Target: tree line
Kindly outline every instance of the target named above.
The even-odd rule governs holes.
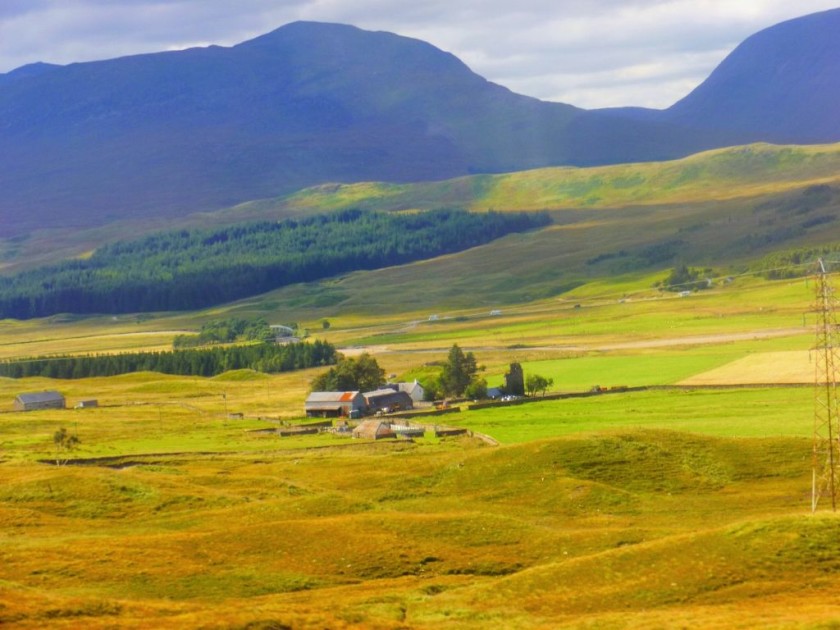
[[[263,318],[252,320],[240,318],[231,318],[222,320],[214,320],[203,324],[198,334],[188,334],[176,335],[173,341],[173,348],[178,349],[218,344],[231,343],[237,341],[269,341],[274,338],[269,323]]]
[[[70,379],[115,375],[143,371],[150,371],[168,374],[210,377],[230,370],[249,369],[269,373],[283,372],[335,364],[339,356],[334,346],[328,342],[317,340],[313,342],[301,342],[281,346],[267,343],[257,344],[143,353],[125,353],[109,355],[67,356],[6,361],[0,362],[0,377],[21,378],[39,376],[51,378]]]
[[[551,223],[546,213],[472,213],[456,210],[440,210],[418,213],[394,214],[347,209],[341,212],[276,222],[258,222],[213,229],[178,230],[103,246],[87,259],[70,261],[0,278],[0,318],[26,319],[67,312],[80,314],[194,310],[270,291],[294,283],[309,282],[352,271],[375,269],[453,253],[484,244],[505,235],[541,227]]]

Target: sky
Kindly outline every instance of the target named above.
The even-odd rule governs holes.
[[[421,39],[456,55],[478,74],[521,94],[588,108],[622,106],[667,107],[689,93],[746,37],[773,24],[810,13],[835,8],[840,0],[581,0],[267,0],[0,0],[0,74],[37,60],[61,64],[214,44],[229,46],[273,30],[291,21],[306,20],[351,24],[369,30],[382,30]]]

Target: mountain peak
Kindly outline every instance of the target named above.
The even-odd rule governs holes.
[[[586,165],[677,158],[700,150],[756,140],[828,141],[840,133],[839,83],[839,9],[787,22],[749,38],[691,95],[665,112],[621,111],[589,112],[516,94],[477,75],[453,55],[421,40],[334,23],[295,22],[230,48],[214,47],[149,54],[59,67],[36,63],[0,77],[0,232],[12,235],[41,227],[97,224],[124,217],[171,217],[289,193],[311,185],[365,181],[407,182],[562,165]]]
[[[832,9],[783,22],[763,30],[749,37],[728,56],[699,87],[667,110],[668,119],[698,127],[737,130],[750,134],[752,138],[780,142],[830,142],[840,140],[840,46],[840,9]]]
[[[42,62],[35,62],[17,68],[5,74],[0,74],[0,80],[5,80],[5,81],[17,79],[37,76],[49,71],[63,67],[59,65]]]

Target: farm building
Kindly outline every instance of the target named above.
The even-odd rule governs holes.
[[[297,343],[302,340],[294,335],[295,330],[289,326],[281,325],[270,325],[269,327],[276,343],[280,345],[284,345],[293,343]]]
[[[353,429],[352,435],[354,438],[371,439],[375,440],[379,439],[395,437],[395,433],[391,429],[390,424],[377,420],[365,420]]]
[[[410,395],[402,391],[396,391],[391,388],[383,388],[377,390],[365,393],[364,397],[366,401],[369,412],[376,412],[381,411],[386,412],[398,410],[413,409],[413,401]]]
[[[75,408],[77,409],[98,407],[98,400],[94,399],[88,399],[84,400],[81,400],[76,403]]]
[[[416,379],[412,382],[401,382],[396,384],[397,390],[408,394],[413,402],[422,402],[425,398],[425,390],[421,384]]]
[[[496,387],[489,387],[486,391],[486,397],[493,400],[502,398],[504,394],[503,389]]]
[[[26,393],[18,395],[14,401],[14,409],[18,411],[27,411],[49,409],[64,409],[66,405],[64,396],[54,390],[34,393]]]
[[[365,408],[366,404],[364,396],[358,391],[351,392],[312,392],[305,401],[305,409],[307,417],[349,417],[361,413]]]

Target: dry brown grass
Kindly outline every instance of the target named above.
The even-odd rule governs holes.
[[[691,377],[680,383],[687,385],[767,384],[813,383],[815,376],[814,360],[811,351],[785,351],[783,352],[767,352],[752,354],[736,360],[723,366]]]
[[[556,440],[494,450],[469,441],[406,445],[380,444],[311,451],[131,458],[128,467],[74,466],[58,467],[22,461],[0,465],[0,620],[7,627],[164,627],[422,628],[668,626],[673,619],[690,626],[738,627],[757,619],[767,624],[828,622],[838,610],[816,604],[839,586],[835,549],[840,520],[804,517],[808,472],[799,466],[809,447],[801,440],[717,440],[640,432],[621,437]],[[639,478],[608,477],[587,467],[593,449],[601,449],[604,471],[615,461],[637,458]],[[670,470],[683,458],[688,471],[677,479]],[[793,608],[801,596],[807,604]]]

